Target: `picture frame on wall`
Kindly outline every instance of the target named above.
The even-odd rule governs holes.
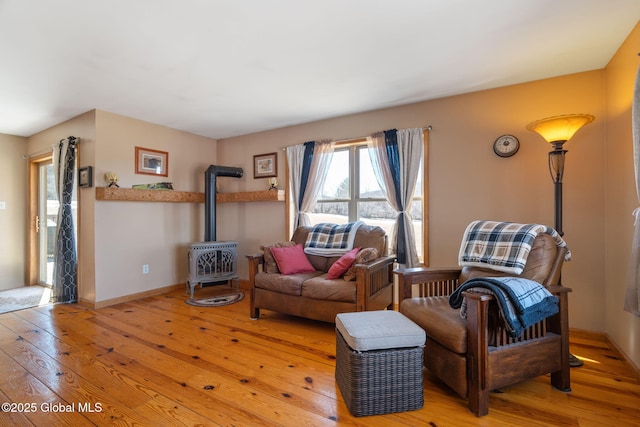
[[[254,155],[254,179],[262,178],[277,177],[277,152],[273,152],[275,153],[271,153],[256,155]]]
[[[87,188],[92,187],[93,173],[92,166],[87,166],[78,169],[78,186],[82,188]]]
[[[144,174],[168,177],[168,164],[169,154],[167,152],[135,146],[135,174]]]

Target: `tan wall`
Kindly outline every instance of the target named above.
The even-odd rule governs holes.
[[[475,218],[553,224],[553,187],[547,167],[548,144],[538,135],[524,129],[529,122],[553,115],[581,112],[595,114],[596,121],[579,132],[566,146],[568,150],[564,189],[565,197],[564,232],[575,258],[564,269],[564,283],[574,288],[570,305],[571,327],[604,332],[605,326],[602,305],[604,294],[604,212],[603,183],[604,79],[602,71],[589,72],[349,116],[218,141],[220,164],[246,166],[246,179],[228,184],[231,189],[243,191],[267,188],[266,179],[252,179],[252,155],[278,151],[278,178],[284,183],[285,169],[283,147],[314,139],[360,137],[379,130],[432,125],[429,150],[429,239],[430,264],[434,266],[457,265],[457,253],[464,227]],[[220,219],[225,223],[224,239],[238,239],[240,254],[255,253],[261,244],[286,239],[283,203],[246,204],[225,205]],[[513,134],[521,140],[521,150],[512,158],[498,158],[492,151],[492,142],[501,134]],[[241,262],[240,276],[247,278],[246,262]]]
[[[640,62],[638,55],[638,46],[640,46],[640,26],[636,26],[606,68],[606,87],[607,125],[604,154],[605,163],[606,255],[605,259],[606,281],[605,315],[607,333],[635,365],[640,370],[640,320],[623,311],[627,274],[629,268],[634,222],[631,212],[638,206],[634,175],[631,115],[631,109],[635,78]]]
[[[185,282],[187,275],[187,249],[189,243],[204,240],[203,204],[177,203],[95,201],[95,301],[100,302]],[[116,172],[119,177],[119,185],[124,188],[132,185],[167,181],[173,183],[174,189],[185,191],[204,191],[204,172],[209,165],[216,163],[216,141],[211,139],[102,111],[96,111],[96,126],[95,167],[97,185],[105,187],[104,172]],[[135,146],[169,152],[168,177],[135,174]],[[146,275],[142,274],[142,264],[149,264],[150,272]]]
[[[25,197],[27,190],[27,169],[28,161],[21,156],[28,154],[27,139],[22,137],[0,134],[0,196],[0,201],[6,202],[6,209],[0,209],[0,262],[0,291],[26,285],[26,245],[27,201]]]
[[[187,273],[187,244],[204,238],[203,208],[202,204],[176,203],[127,202],[95,201],[95,188],[79,190],[80,211],[78,228],[79,296],[82,301],[97,303],[184,283]],[[204,170],[216,160],[216,141],[211,139],[99,110],[94,110],[39,133],[29,138],[30,151],[43,149],[70,135],[81,138],[79,166],[94,166],[94,186],[105,186],[104,173],[115,172],[119,175],[119,185],[124,188],[139,184],[167,181],[172,182],[176,190],[191,191],[204,191]],[[169,152],[169,177],[160,177],[135,174],[135,146]],[[150,264],[149,275],[142,275],[142,264]]]

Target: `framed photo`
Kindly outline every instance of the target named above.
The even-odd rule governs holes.
[[[166,152],[135,146],[135,159],[136,163],[135,174],[144,174],[160,176],[168,176],[168,152]]]
[[[86,166],[88,167],[83,167],[78,169],[78,186],[81,187],[85,188],[92,187],[92,177],[93,175],[92,170],[92,166]]]
[[[273,153],[263,154],[254,156],[254,179],[260,178],[277,177],[277,153],[275,152]]]

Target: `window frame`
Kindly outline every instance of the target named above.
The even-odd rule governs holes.
[[[367,150],[369,147],[366,139],[362,141],[347,142],[336,146],[334,150],[334,157],[337,152],[348,152],[349,176],[349,198],[322,198],[317,200],[315,204],[343,203],[347,203],[348,207],[348,222],[354,222],[360,220],[365,221],[361,218],[360,211],[361,203],[383,202],[391,206],[385,197],[362,197],[360,185],[361,177],[361,157],[363,150]],[[420,203],[422,208],[422,235],[425,236],[425,223],[424,182],[424,175],[423,173],[422,186],[422,190],[419,195],[413,195],[413,203]],[[423,260],[425,252],[425,244],[423,244],[419,256],[421,262]]]
[[[429,266],[429,240],[428,211],[429,207],[428,198],[428,156],[429,134],[429,128],[423,128],[423,147],[422,170],[422,192],[421,196],[414,196],[414,201],[421,201],[422,205],[422,255],[419,260],[426,266]],[[334,152],[343,149],[347,149],[352,146],[368,147],[368,139],[364,137],[338,141],[335,146]],[[286,210],[285,229],[289,231],[290,236],[293,232],[292,226],[295,209],[293,202],[289,196],[289,190],[285,194],[285,204],[289,207]],[[315,203],[331,200],[331,202],[339,201],[342,202],[355,203],[355,210],[357,213],[357,205],[358,201],[353,202],[353,196],[349,200],[345,199],[320,199]],[[290,189],[288,163],[286,169],[286,188]],[[386,201],[386,199],[369,198],[361,200],[365,201]],[[350,213],[349,218],[351,218],[352,209],[348,209]],[[356,188],[359,192],[359,181]],[[354,168],[354,166],[350,163],[350,168]],[[352,176],[355,176],[351,170]]]

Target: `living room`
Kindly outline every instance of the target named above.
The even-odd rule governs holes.
[[[631,111],[640,40],[640,26],[636,25],[604,68],[359,113],[350,114],[243,135],[214,139],[96,108],[29,136],[0,135],[0,146],[14,157],[2,159],[0,190],[7,193],[8,207],[15,207],[10,220],[0,222],[2,235],[12,236],[0,245],[11,265],[12,281],[23,278],[27,269],[27,206],[22,198],[28,187],[27,163],[14,158],[39,152],[69,134],[81,138],[78,166],[93,166],[95,187],[106,187],[105,172],[117,172],[121,188],[158,181],[134,173],[135,146],[157,149],[169,153],[169,178],[176,190],[204,192],[203,172],[211,163],[244,168],[245,176],[240,179],[220,179],[220,193],[266,190],[268,180],[252,178],[253,155],[278,152],[277,175],[282,189],[286,180],[286,163],[283,148],[310,140],[359,138],[384,129],[433,126],[428,135],[428,216],[428,261],[431,266],[455,266],[460,239],[466,225],[475,218],[553,224],[553,188],[547,168],[548,143],[524,126],[540,118],[569,113],[589,113],[597,119],[582,129],[565,147],[568,151],[564,182],[564,236],[574,256],[563,268],[563,282],[574,290],[570,296],[570,328],[604,334],[636,370],[640,372],[640,320],[623,310],[633,233],[633,211],[637,206],[634,180]],[[202,240],[204,219],[202,204],[192,203],[117,202],[96,200],[95,188],[79,189],[78,257],[79,298],[83,304],[97,308],[183,287],[187,272],[187,244]],[[219,239],[238,241],[240,281],[248,279],[244,255],[256,252],[261,244],[288,239],[285,203],[279,202],[221,204],[218,208]],[[522,148],[512,158],[498,158],[490,148],[494,140],[505,133],[518,137]],[[140,266],[148,263],[150,272],[143,276]]]

